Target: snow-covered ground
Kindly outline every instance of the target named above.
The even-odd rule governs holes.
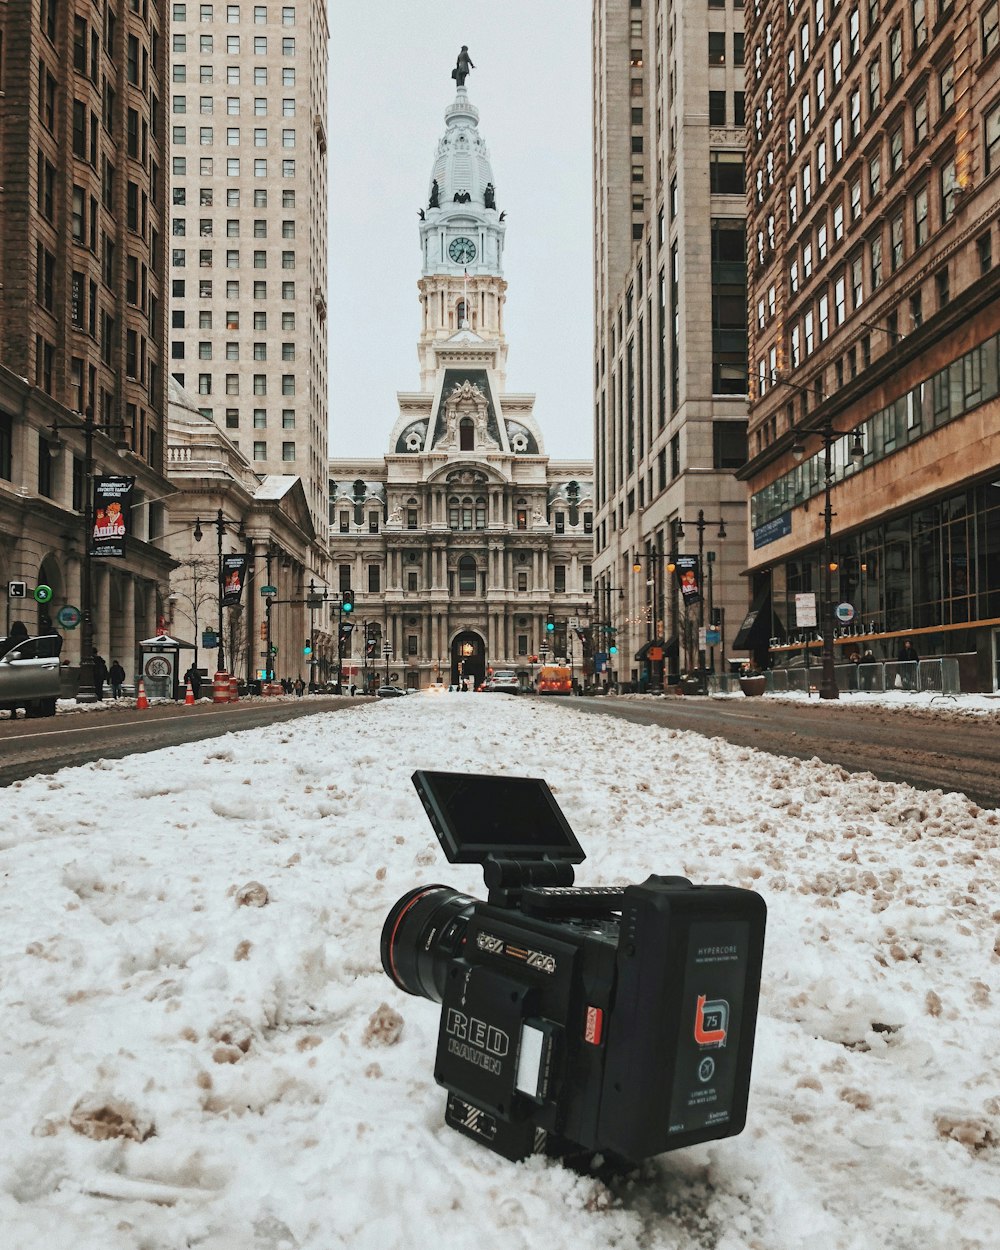
[[[995,1250],[1000,1219],[1000,1064],[996,1037],[1000,964],[1000,811],[982,811],[961,795],[920,792],[812,761],[784,760],[695,735],[579,714],[571,704],[428,693],[23,781],[3,791],[0,858],[0,1244],[7,1250],[312,1250],[649,1248],[680,1250]],[[545,776],[590,857],[577,872],[580,885],[640,880],[653,870],[760,890],[770,910],[748,1127],[740,1137],[658,1157],[624,1180],[581,1177],[544,1158],[511,1165],[443,1126],[444,1095],[432,1079],[439,1006],[398,992],[381,971],[378,939],[387,910],[412,885],[439,880],[482,896],[479,870],[446,864],[408,778],[416,766]]]

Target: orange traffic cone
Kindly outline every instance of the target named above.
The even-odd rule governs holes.
[[[138,681],[138,691],[136,703],[136,710],[148,709],[149,705],[145,692],[143,679],[140,677]]]
[[[185,697],[184,702],[186,706],[193,706],[195,703],[192,687],[190,679],[187,679]]]

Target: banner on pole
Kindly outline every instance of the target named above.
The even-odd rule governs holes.
[[[676,576],[684,605],[689,606],[699,603],[702,599],[700,562],[697,556],[682,555],[677,557],[675,563]]]
[[[134,486],[135,476],[113,475],[102,475],[94,479],[94,521],[90,546],[90,556],[124,558],[127,533],[129,497]]]
[[[248,558],[245,554],[231,554],[223,556],[223,595],[222,600],[223,606],[233,606],[240,603],[247,570]]]

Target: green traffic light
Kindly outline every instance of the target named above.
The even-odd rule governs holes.
[[[612,644],[609,648],[609,654],[614,655],[618,654],[618,647]]]

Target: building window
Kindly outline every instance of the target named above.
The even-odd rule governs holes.
[[[987,174],[993,172],[1000,164],[1000,101],[990,109],[985,118],[985,170]]]
[[[724,66],[726,62],[726,37],[724,32],[718,32],[710,31],[708,35],[708,64],[714,66]]]
[[[476,593],[476,577],[477,569],[475,559],[470,556],[464,556],[459,561],[458,569],[459,575],[459,593],[465,595],[472,595]]]
[[[955,198],[957,185],[955,161],[952,157],[941,168],[940,177],[942,212],[942,223],[947,222],[955,212]]]
[[[742,152],[714,151],[710,153],[710,189],[712,193],[740,195],[745,194],[745,173],[744,156]]]
[[[296,457],[295,442],[286,441],[282,443],[282,460],[288,462],[295,461]]]
[[[726,91],[709,91],[709,124],[713,126],[724,126],[726,122]]]
[[[983,12],[981,19],[982,41],[982,54],[984,59],[990,55],[1000,44],[1000,4],[993,0]]]

